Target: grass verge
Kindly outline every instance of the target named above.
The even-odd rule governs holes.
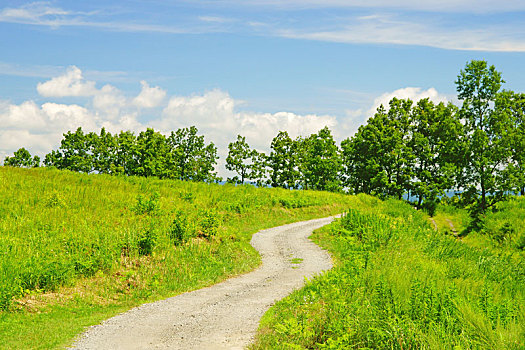
[[[336,268],[309,281],[305,287],[279,302],[266,313],[261,323],[253,349],[521,349],[525,348],[525,257],[522,251],[492,246],[479,247],[435,231],[424,214],[399,201],[390,200],[383,202],[370,197],[358,195],[359,202],[351,206],[343,218],[315,233],[314,239],[335,256]]]

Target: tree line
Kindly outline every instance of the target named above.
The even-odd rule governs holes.
[[[525,94],[502,89],[503,80],[500,72],[486,62],[473,60],[467,63],[455,82],[461,106],[433,102],[428,98],[415,102],[408,99],[393,98],[386,107],[381,105],[374,115],[351,137],[347,138],[337,145],[330,130],[326,127],[309,136],[292,139],[286,131],[281,131],[272,139],[268,155],[252,149],[242,135],[229,144],[225,168],[237,174],[225,181],[240,184],[250,182],[261,186],[365,193],[382,197],[415,198],[418,208],[432,205],[448,190],[461,190],[461,200],[466,204],[474,204],[482,212],[510,193],[525,194]],[[195,126],[180,129],[166,136],[149,128],[137,135],[128,131],[113,135],[102,129],[99,134],[83,132],[81,128],[65,134],[60,147],[45,156],[44,165],[72,171],[144,176],[185,180],[214,182],[223,181],[216,174],[217,148],[213,143],[206,143]],[[6,159],[4,165],[32,167],[40,164],[38,157],[32,158],[28,151],[22,148]]]

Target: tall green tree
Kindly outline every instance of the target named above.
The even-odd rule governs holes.
[[[187,128],[183,128],[171,133],[167,140],[170,151],[168,160],[170,170],[169,177],[177,178],[181,180],[200,181],[218,181],[217,175],[214,171],[217,160],[217,149],[213,143],[206,145],[204,136],[198,134],[198,129],[194,126]]]
[[[423,200],[428,200],[432,202],[439,196],[444,194],[445,190],[452,188],[454,184],[454,177],[456,173],[455,158],[459,151],[458,138],[462,132],[461,124],[456,114],[457,108],[452,104],[440,103],[436,105],[427,98],[419,101],[414,107],[412,113],[412,123],[413,130],[410,145],[414,158],[413,174],[414,178],[410,187],[412,194],[418,198],[417,208],[421,208]]]
[[[232,178],[228,178],[228,182],[243,184],[247,180],[252,179],[252,168],[254,152],[247,143],[245,137],[238,135],[236,141],[230,143],[228,146],[229,151],[226,160],[226,169],[238,174]]]
[[[463,101],[460,111],[460,116],[464,123],[464,131],[463,140],[465,152],[462,162],[462,172],[458,182],[469,192],[476,192],[480,193],[477,207],[480,212],[484,212],[497,201],[503,198],[505,178],[503,170],[510,159],[509,135],[508,130],[510,126],[508,115],[500,112],[494,108],[496,99],[504,82],[500,72],[496,71],[495,66],[488,66],[486,61],[473,60],[467,63],[465,69],[461,70],[456,83],[458,98]]]
[[[59,169],[65,169],[78,172],[90,173],[94,170],[94,166],[92,150],[92,138],[83,132],[82,128],[80,127],[74,132],[69,131],[62,135],[65,137],[61,140],[61,144],[58,150],[52,152],[46,155],[44,162],[46,166],[54,166]]]
[[[271,151],[268,157],[269,177],[269,184],[273,187],[280,187],[290,189],[297,188],[300,172],[299,174],[298,165],[297,142],[291,139],[289,135],[286,131],[280,131],[273,139],[271,143]]]
[[[301,187],[305,189],[336,191],[341,191],[340,171],[342,170],[342,163],[339,149],[328,127],[324,127],[317,134],[313,134],[304,139],[298,139],[299,168],[301,171]]]
[[[512,91],[504,91],[499,93],[496,99],[495,108],[496,113],[500,113],[510,120],[510,127],[508,131],[510,139],[510,146],[511,158],[504,175],[508,179],[507,189],[525,196],[525,93],[516,93]]]
[[[343,185],[351,192],[355,193],[380,194],[384,192],[384,187],[387,181],[382,168],[380,155],[382,151],[381,135],[382,125],[386,119],[386,114],[382,105],[375,116],[369,119],[367,124],[361,125],[356,133],[353,137],[343,140],[341,144],[343,169],[342,176]]]
[[[40,163],[40,158],[37,156],[32,157],[29,151],[24,148],[20,148],[13,153],[15,154],[11,157],[7,156],[4,161],[4,166],[21,167],[30,168],[35,167],[39,167]]]
[[[252,152],[252,156],[251,173],[250,178],[254,184],[255,184],[259,187],[261,187],[268,183],[267,174],[268,176],[268,156],[263,152],[258,152],[255,148]]]
[[[135,152],[136,166],[133,170],[133,175],[143,176],[148,177],[152,176],[161,177],[165,177],[168,171],[166,164],[166,157],[169,151],[166,139],[163,135],[151,128],[146,129],[148,130],[140,132],[136,140],[136,148]]]
[[[137,137],[132,131],[122,131],[118,134],[115,134],[114,138],[116,150],[114,156],[114,162],[110,166],[111,173],[117,175],[128,175],[128,176],[136,174],[137,160],[138,151],[137,148]]]
[[[412,132],[411,115],[413,102],[409,99],[401,99],[393,98],[389,104],[389,109],[387,113],[387,120],[386,127],[383,131],[383,142],[385,143],[387,152],[384,156],[383,160],[384,168],[387,178],[386,194],[401,199],[410,187],[410,183],[413,176],[414,155],[410,146],[410,140],[412,136]]]
[[[115,172],[116,157],[117,151],[117,139],[113,135],[102,128],[99,135],[92,133],[88,134],[88,136],[91,140],[91,154],[92,152],[94,170],[98,173],[105,174],[110,174]]]

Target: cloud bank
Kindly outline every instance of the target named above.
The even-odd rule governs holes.
[[[228,144],[236,139],[237,133],[245,136],[249,144],[260,151],[268,152],[271,141],[279,131],[286,130],[292,138],[310,135],[327,126],[333,131],[335,138],[339,141],[352,135],[375,111],[380,104],[387,105],[392,97],[409,98],[416,101],[427,96],[437,103],[448,99],[432,88],[426,90],[414,87],[404,88],[378,96],[368,110],[351,110],[344,116],[308,114],[298,114],[285,111],[274,113],[260,113],[236,110],[241,103],[225,92],[217,89],[189,96],[168,95],[161,87],[151,85],[145,81],[140,82],[142,88],[137,96],[127,96],[115,86],[107,84],[98,89],[96,81],[86,80],[79,68],[72,66],[60,75],[38,84],[37,90],[41,96],[51,100],[41,104],[29,100],[17,105],[0,100],[0,161],[21,147],[25,147],[33,154],[42,156],[59,146],[63,133],[81,127],[87,132],[97,132],[103,127],[114,134],[126,129],[137,133],[151,127],[165,134],[183,127],[196,126],[208,142],[212,141],[218,148],[218,153],[220,157],[218,170],[221,176],[227,175],[223,166]],[[61,99],[73,97],[86,102],[71,104],[60,103]]]
[[[81,127],[87,132],[98,131],[103,127],[113,133],[123,130],[129,130],[137,133],[151,126],[165,135],[179,128],[195,125],[208,141],[214,141],[223,160],[226,156],[228,143],[234,141],[237,134],[245,135],[251,146],[261,150],[267,151],[272,138],[281,130],[286,130],[294,137],[314,133],[326,126],[333,128],[337,125],[336,117],[327,115],[301,115],[289,112],[267,113],[240,112],[235,109],[241,103],[222,90],[214,90],[190,96],[168,96],[166,91],[157,86],[151,86],[145,81],[141,81],[141,92],[135,96],[127,96],[115,86],[108,84],[98,88],[95,81],[86,80],[78,67],[72,66],[60,75],[38,84],[37,89],[38,93],[51,101],[40,104],[31,101],[15,104],[0,101],[0,161],[20,147],[27,147],[32,154],[37,154],[41,156],[58,147],[63,133]],[[60,103],[61,99],[73,97],[86,102],[71,104]]]

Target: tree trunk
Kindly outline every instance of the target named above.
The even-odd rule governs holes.
[[[482,211],[484,214],[486,207],[486,193],[485,184],[483,180],[481,182],[481,192],[482,190],[481,196],[482,194],[481,207]]]
[[[421,209],[422,202],[423,196],[421,195],[419,195],[417,208],[418,210]]]

